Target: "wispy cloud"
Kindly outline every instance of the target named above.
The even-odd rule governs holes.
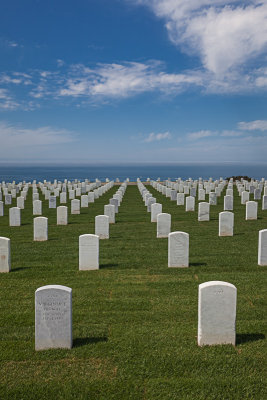
[[[0,155],[5,156],[5,152],[12,150],[21,150],[26,148],[41,147],[41,146],[54,145],[72,142],[75,141],[76,137],[75,133],[64,129],[60,129],[54,128],[47,126],[43,127],[39,127],[35,129],[30,128],[26,128],[4,122],[0,122],[0,138],[1,148]]]
[[[240,140],[246,141],[251,140],[252,137],[264,137],[259,132],[267,132],[267,120],[257,120],[249,122],[237,122],[237,130],[224,130],[220,131],[202,130],[196,132],[188,133],[186,136],[189,141],[198,141],[198,140],[210,137],[216,138],[216,140],[223,138],[231,140],[236,138],[240,138]],[[248,136],[248,131],[250,131],[255,136]]]
[[[58,59],[58,67],[54,70],[33,70],[22,72],[16,71],[0,74],[0,83],[3,90],[9,90],[9,110],[17,108],[31,109],[46,101],[53,101],[62,103],[71,101],[77,105],[100,104],[122,100],[148,93],[157,95],[161,100],[175,97],[186,91],[199,91],[203,93],[245,93],[257,90],[267,90],[267,69],[261,68],[248,75],[241,76],[235,72],[227,73],[223,78],[217,77],[209,71],[199,70],[188,70],[177,73],[166,71],[166,65],[160,61],[152,60],[143,63],[135,62],[126,62],[106,64],[96,64],[90,68],[82,64],[68,66]],[[12,97],[13,107],[10,103]]]
[[[153,132],[148,135],[144,140],[144,142],[151,143],[149,142],[159,141],[172,138],[170,132],[166,131],[168,132],[161,133],[157,133],[157,134]]]
[[[8,41],[8,46],[11,47],[18,47],[19,46],[18,43],[10,41],[9,43]]]
[[[63,96],[71,96],[75,97],[82,96],[93,98],[125,98],[147,92],[160,91],[166,93],[179,92],[190,86],[202,86],[202,80],[198,75],[193,73],[171,74],[164,72],[164,65],[156,61],[151,61],[147,63],[126,62],[122,64],[98,64],[95,69],[88,68],[83,65],[78,65],[72,68],[63,88],[60,88],[58,95]]]
[[[19,107],[19,103],[18,103],[14,100],[10,94],[7,89],[0,88],[0,110],[5,111],[12,111],[18,108]]]
[[[187,134],[187,138],[190,140],[198,140],[207,137],[213,136],[217,136],[217,132],[212,131],[208,130],[200,130],[200,131],[189,133]]]
[[[224,130],[220,135],[220,136],[225,137],[238,137],[244,135],[244,133],[240,131],[230,130]]]
[[[64,66],[65,62],[61,59],[57,59],[56,62],[57,60],[57,66],[60,67]]]
[[[251,131],[267,131],[267,120],[254,120],[256,121],[246,122],[239,122],[238,124],[238,128],[242,130]]]

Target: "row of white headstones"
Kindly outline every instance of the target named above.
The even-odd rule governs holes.
[[[229,344],[235,344],[236,298],[236,287],[230,283],[219,281],[211,281],[199,285],[198,324],[198,345]],[[162,204],[156,202],[156,200],[139,179],[138,182],[138,188],[149,213],[151,211],[151,222],[157,222],[157,237],[168,237],[168,267],[189,267],[189,234],[184,232],[171,232],[171,214],[162,213]],[[233,213],[229,212],[221,212],[219,215],[219,236],[233,236]],[[262,266],[267,266],[267,229],[259,231],[258,260],[258,264]],[[182,205],[181,198],[184,202],[184,193],[177,193],[176,189],[171,189],[157,182],[151,181],[152,186],[172,200],[175,200],[177,195],[177,205]],[[214,198],[214,194],[209,192],[210,203],[199,203],[198,221],[209,221],[209,206],[218,203]],[[228,200],[229,197],[233,197],[232,187],[230,187],[227,194],[224,199],[224,207],[228,204],[233,205],[233,199]],[[250,207],[246,213],[247,219],[257,219],[257,212],[253,207],[253,213],[250,215]],[[266,204],[266,195],[267,187],[264,187],[263,209],[267,209]],[[192,192],[193,196],[188,196],[190,206],[195,198],[196,193]],[[224,181],[215,195],[219,196],[225,185]],[[243,192],[238,185],[239,193],[242,193],[242,204],[245,204]],[[194,207],[187,206],[185,211],[194,211]],[[248,202],[249,198],[245,197],[248,203],[257,204],[256,202]],[[166,182],[167,186],[171,182]],[[200,191],[205,189],[199,188]],[[200,218],[204,215],[204,219]]]
[[[97,215],[95,218],[95,234],[85,234],[79,236],[79,270],[90,270],[99,269],[99,239],[109,239],[109,224],[115,224],[115,214],[117,214],[127,187],[127,182],[124,182],[109,201],[109,204],[104,206],[104,215]],[[5,237],[0,237],[0,272],[11,272],[11,250],[10,239]],[[44,217],[35,217],[33,220],[33,232],[34,241],[48,241],[48,218]],[[67,225],[68,221],[68,207],[64,206],[59,206],[57,209],[57,225]],[[101,195],[107,192],[113,186],[114,182],[112,181],[102,187]],[[12,226],[20,226],[20,213],[19,215],[19,224],[17,220]],[[14,211],[20,210],[15,207],[10,209],[10,212]],[[75,214],[80,214],[80,210],[76,210]]]
[[[167,213],[162,213],[162,204],[156,202],[156,200],[139,179],[137,183],[144,202],[147,207],[147,211],[151,213],[151,222],[157,222],[157,238],[164,238],[168,237],[168,267],[189,267],[189,233],[179,231],[177,232],[171,232],[171,214]],[[227,211],[219,212],[219,236],[233,236],[234,226],[234,213]],[[267,229],[259,230],[258,253],[258,265],[265,266],[267,265]],[[201,221],[209,221],[209,215],[210,203],[199,203],[198,220]],[[249,214],[250,219],[258,219],[253,217],[254,215]],[[158,188],[162,190],[162,185],[158,186]],[[257,206],[257,202],[247,202],[249,203],[255,203]],[[185,211],[194,211],[190,209]]]
[[[199,285],[198,316],[198,346],[206,345],[227,344],[235,345],[236,339],[236,310],[237,290],[235,286],[229,283],[221,281],[209,281]],[[73,343],[72,334],[72,289],[61,285],[47,285],[37,289],[35,293],[35,350],[43,350],[55,348],[71,348]]]
[[[109,182],[104,185],[99,187],[100,182],[99,182],[85,186],[85,191],[94,190],[85,194],[81,194],[81,188],[71,189],[73,186],[69,184],[68,192],[66,191],[60,193],[61,190],[68,189],[60,184],[53,186],[53,191],[48,190],[48,188],[41,183],[38,184],[45,197],[45,200],[49,200],[49,208],[57,208],[57,197],[60,197],[60,204],[67,203],[67,192],[71,201],[71,214],[80,214],[80,208],[84,208],[88,207],[89,203],[92,203],[101,196],[114,185],[114,181]],[[9,220],[10,226],[16,226],[20,225],[20,209],[24,209],[24,202],[27,197],[29,186],[27,183],[23,189],[19,197],[17,197],[17,207],[10,208],[9,215]],[[42,215],[42,202],[39,198],[38,188],[37,188],[36,183],[33,187],[32,201],[33,199],[33,215]],[[12,194],[5,192],[9,189],[4,187],[5,195],[5,205],[12,205],[12,198],[16,198],[16,190],[18,187],[10,190],[15,192]],[[0,200],[0,216],[4,216],[4,202]],[[82,199],[76,199],[75,196],[80,197]],[[0,191],[0,198],[1,196],[1,189]]]
[[[72,289],[61,285],[47,285],[36,290],[35,297],[35,350],[42,350],[54,348],[72,348]],[[99,215],[95,217],[95,235],[91,234],[79,235],[79,270],[92,270],[99,269],[99,239],[109,239],[109,223],[115,223],[115,212],[117,214],[127,187],[127,182],[124,182],[110,201],[112,204],[105,205],[104,209],[107,215]],[[4,265],[0,264],[0,272],[4,272],[10,271],[10,239],[0,237],[0,260],[5,261]],[[47,223],[48,219],[44,217],[36,217],[34,221],[35,240],[48,240],[47,229]],[[59,213],[63,210],[66,217],[67,207],[61,205]],[[61,219],[57,213],[59,225]],[[67,219],[64,218],[64,226]],[[3,267],[4,271],[1,271],[1,266]]]
[[[151,185],[158,191],[167,197],[174,201],[177,201],[177,205],[181,206],[185,204],[185,211],[195,211],[195,200],[197,187],[184,186],[179,184],[180,192],[167,186],[165,186],[171,183],[174,186],[179,185],[172,182],[168,182],[164,185],[154,181],[151,181]],[[225,181],[218,183],[218,186],[214,186],[215,192],[211,191],[211,187],[205,181],[204,185],[198,182],[198,200],[200,201],[198,211],[198,220],[209,220],[209,205],[217,205],[217,198],[221,196],[221,193],[225,187],[226,183]],[[257,215],[258,205],[257,201],[249,201],[250,193],[252,193],[252,189],[254,189],[254,200],[262,200],[262,210],[267,210],[267,185],[257,188],[252,185],[249,186],[251,192],[243,190],[246,188],[242,184],[238,183],[237,186],[238,191],[241,198],[241,204],[246,204],[246,219],[257,219]],[[224,211],[232,211],[234,208],[233,185],[230,181],[226,190],[226,194],[224,197]],[[150,204],[156,201],[149,192],[147,197],[152,197]],[[209,196],[209,202],[205,202],[207,193]],[[190,193],[190,196],[185,197],[185,195]],[[261,197],[262,190],[264,195]],[[205,185],[205,189],[201,187]]]
[[[236,295],[236,287],[228,282],[214,281],[199,284],[199,303],[198,326],[198,345],[226,344],[235,344]],[[37,289],[35,296],[35,346],[36,350],[40,350],[52,348],[72,348],[72,289],[57,285],[51,285]],[[168,234],[169,240],[169,254],[174,246],[177,252],[175,236],[170,236],[174,234],[184,234],[188,238],[184,245],[184,235],[178,247],[178,254],[183,247],[183,253],[182,257],[184,257],[184,248],[189,249],[189,235],[183,232],[174,232]],[[99,253],[92,241],[92,246],[86,242],[81,250],[86,258],[91,256],[90,247],[94,254]],[[145,187],[138,180],[138,186],[141,193],[144,194]],[[97,236],[95,235],[80,235],[83,236]],[[152,209],[154,204],[150,204]]]

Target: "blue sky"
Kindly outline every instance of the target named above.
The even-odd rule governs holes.
[[[97,164],[142,163],[267,163],[267,1],[251,0],[244,1],[202,0],[60,0],[33,1],[11,0],[0,4],[0,162],[9,163]]]

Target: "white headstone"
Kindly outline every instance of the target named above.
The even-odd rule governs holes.
[[[21,209],[24,209],[24,198],[25,197],[21,196],[17,198],[17,207]]]
[[[215,192],[209,192],[209,201],[210,205],[217,205],[217,196]]]
[[[44,241],[48,240],[48,218],[44,217],[37,217],[35,218],[34,219],[34,241]]]
[[[261,198],[261,189],[260,188],[256,188],[254,192],[254,200],[260,200]]]
[[[210,204],[207,202],[200,202],[198,205],[198,221],[209,221],[210,219]]]
[[[257,219],[257,215],[258,203],[254,201],[248,201],[246,204],[246,220],[255,220]]]
[[[205,196],[206,194],[205,189],[199,189],[198,194],[198,200],[201,201],[205,201]]]
[[[258,265],[263,266],[267,266],[267,229],[265,229],[259,231],[258,253]]]
[[[236,287],[230,283],[219,281],[211,281],[203,283],[199,286],[198,313],[198,345],[201,346],[206,345],[235,344],[236,336],[235,323],[236,325],[236,302],[237,294]]]
[[[104,214],[109,217],[109,222],[110,224],[114,224],[115,222],[115,206],[111,204],[109,204],[104,206]]]
[[[12,195],[10,194],[6,194],[5,197],[5,204],[7,205],[11,205],[12,203]]]
[[[219,213],[219,236],[233,236],[234,222],[234,213],[227,211]]]
[[[4,216],[4,202],[2,201],[0,201],[0,216]]]
[[[68,223],[68,207],[64,206],[60,206],[58,207],[57,208],[57,225],[67,225]]]
[[[9,226],[20,226],[21,224],[21,212],[20,208],[16,207],[13,207],[9,209]]]
[[[94,198],[97,199],[99,198],[99,193],[98,189],[96,189],[92,192],[94,193]]]
[[[40,200],[34,200],[33,203],[33,215],[42,215],[42,201]]]
[[[147,212],[151,212],[151,205],[156,203],[156,198],[152,197],[150,197],[147,202]]]
[[[71,200],[75,199],[75,191],[71,189],[70,191],[69,189],[69,199]]]
[[[5,237],[0,237],[0,273],[2,273],[9,272],[11,269],[11,262],[10,243],[10,239]]]
[[[195,187],[191,187],[190,190],[190,196],[195,197],[196,197],[196,188]]]
[[[54,208],[52,209],[56,208],[56,196],[50,196],[49,199],[49,208]]]
[[[99,237],[96,235],[89,234],[79,235],[79,270],[95,270],[99,269]]]
[[[267,210],[267,195],[264,195],[262,198],[262,210]]]
[[[165,213],[161,213],[157,215],[157,238],[164,238],[168,237],[169,234],[171,229],[171,214]]]
[[[66,192],[62,192],[61,194],[60,192],[60,204],[66,204],[67,202],[67,196]]]
[[[161,213],[162,213],[162,204],[158,203],[153,203],[151,206],[151,222],[157,222],[157,215]]]
[[[109,239],[109,217],[105,215],[99,215],[95,217],[95,235],[99,236],[99,239]]]
[[[118,199],[113,198],[109,200],[109,202],[110,204],[115,206],[115,213],[118,213],[119,202]]]
[[[78,197],[82,196],[81,195],[81,188],[76,188],[75,191],[75,195]]]
[[[166,196],[167,198],[171,198],[171,188],[166,188]]]
[[[232,211],[233,209],[233,203],[234,199],[233,196],[229,195],[225,195],[227,196],[224,196],[224,210],[227,211]]]
[[[59,285],[47,285],[37,289],[35,293],[35,350],[44,350],[54,348],[66,348],[70,349],[72,346],[72,290],[71,288]]]
[[[184,193],[177,193],[177,205],[184,205],[184,201],[185,197]]]
[[[172,189],[170,194],[172,195],[170,197],[171,201],[177,201],[177,191],[173,189]]]
[[[89,192],[88,195],[88,202],[90,203],[94,203],[94,198],[95,200],[94,193],[93,192]]]
[[[196,210],[195,209],[195,197],[191,196],[187,196],[189,197],[186,197],[186,209],[185,211],[187,212]]]
[[[50,190],[46,190],[45,193],[45,200],[49,200],[50,196]]]
[[[189,265],[189,234],[184,232],[176,231],[178,232],[173,232],[168,235],[168,267],[188,267]]]
[[[78,199],[75,199],[71,200],[71,214],[80,214],[80,200]]]
[[[39,200],[39,193],[33,193],[32,198],[33,201],[38,200]]]
[[[250,196],[249,192],[245,191],[243,191],[241,195],[241,204],[247,204],[245,203],[249,201],[249,194]]]
[[[179,193],[183,193],[184,191],[184,186],[181,182],[179,185]]]
[[[88,195],[82,195],[81,198],[81,208],[87,208],[88,206]]]
[[[190,190],[189,186],[184,186],[184,194],[187,195],[188,195]]]

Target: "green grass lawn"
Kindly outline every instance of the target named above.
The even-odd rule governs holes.
[[[178,206],[149,186],[149,190],[163,206],[163,211],[172,214],[172,231],[180,230],[190,234],[190,267],[184,269],[168,268],[167,239],[156,239],[156,224],[151,222],[137,187],[129,185],[116,218],[116,224],[110,226],[110,240],[100,240],[100,271],[78,271],[78,239],[81,234],[94,233],[94,216],[104,213],[104,206],[119,187],[114,187],[78,215],[69,215],[69,226],[56,226],[56,209],[48,209],[48,201],[43,201],[43,215],[49,218],[49,240],[45,242],[33,242],[32,194],[30,189],[22,215],[22,227],[8,227],[8,206],[5,206],[5,216],[0,218],[0,235],[11,239],[12,272],[0,275],[0,399],[142,399],[147,400],[164,399],[245,399],[262,400],[267,398],[266,383],[266,267],[257,266],[258,230],[267,228],[267,211],[262,211],[259,201],[258,221],[245,221],[245,206],[241,204],[236,188],[234,206],[235,224],[233,237],[218,237],[218,213],[223,210],[223,195],[219,198],[217,206],[211,206],[211,221],[198,223],[197,212],[185,212],[184,206]],[[237,286],[237,345],[197,347],[197,323],[198,285],[209,280],[220,280],[229,282]],[[36,352],[34,348],[34,296],[36,288],[49,284],[65,285],[73,288],[73,348],[69,350],[61,349]]]

